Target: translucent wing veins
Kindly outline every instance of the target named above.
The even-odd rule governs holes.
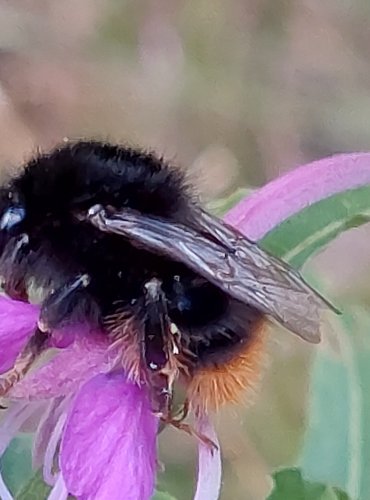
[[[262,312],[271,316],[288,329],[309,342],[316,343],[320,341],[320,318],[322,310],[333,308],[329,303],[308,285],[298,273],[283,262],[264,251],[255,243],[246,238],[237,231],[197,207],[193,208],[194,217],[185,224],[181,224],[126,209],[110,214],[101,206],[94,206],[89,212],[87,219],[100,230],[121,235],[129,240],[132,245],[160,254],[184,264],[236,299],[255,307]]]

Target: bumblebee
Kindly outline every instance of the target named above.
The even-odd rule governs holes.
[[[153,154],[125,147],[96,142],[78,142],[64,145],[46,154],[40,154],[26,164],[18,174],[3,184],[0,190],[0,270],[4,292],[15,300],[30,301],[30,285],[42,290],[40,316],[32,337],[19,356],[14,366],[0,381],[0,396],[5,396],[16,381],[23,377],[38,356],[47,348],[48,340],[56,328],[86,322],[96,325],[114,342],[122,341],[121,361],[133,380],[147,384],[153,411],[166,422],[171,420],[175,383],[180,382],[185,387],[187,404],[199,412],[214,409],[229,401],[238,401],[256,378],[263,349],[263,328],[270,317],[306,341],[317,343],[320,339],[320,312],[329,305],[294,269],[266,252],[235,229],[205,211],[199,204],[182,172]]]

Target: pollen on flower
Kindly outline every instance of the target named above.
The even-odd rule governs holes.
[[[216,411],[221,407],[227,403],[240,403],[244,400],[248,401],[248,397],[255,388],[259,381],[263,364],[266,354],[265,344],[266,340],[267,321],[261,321],[255,330],[254,335],[238,352],[234,359],[224,364],[218,364],[206,369],[201,369],[195,373],[190,382],[187,389],[187,394],[190,405],[195,412],[201,414],[205,414],[211,411]]]

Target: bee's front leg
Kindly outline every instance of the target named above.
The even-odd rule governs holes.
[[[6,397],[12,387],[24,377],[32,366],[34,362],[48,346],[48,341],[54,328],[63,321],[71,310],[71,303],[76,301],[76,292],[87,287],[89,283],[89,277],[86,275],[81,275],[57,289],[51,292],[42,304],[39,318],[33,334],[17,357],[13,367],[5,373],[0,376],[0,397]]]
[[[6,397],[6,396],[13,386],[23,378],[31,367],[36,358],[42,353],[46,346],[49,336],[49,332],[45,332],[36,327],[35,331],[21,352],[16,359],[13,367],[5,373],[1,375],[0,382],[0,397]]]

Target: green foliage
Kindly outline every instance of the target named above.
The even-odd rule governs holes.
[[[285,221],[265,236],[262,242],[263,246],[274,254],[281,257],[297,267],[301,267],[310,257],[324,247],[344,231],[362,225],[370,220],[370,185],[360,188],[346,191],[332,196],[308,207]]]
[[[31,478],[23,487],[17,495],[16,494],[15,500],[45,500],[52,489],[43,481],[42,475],[40,471],[37,471]],[[152,499],[153,500],[176,500],[176,498],[167,493],[162,491],[156,491]],[[69,495],[68,499],[72,500],[75,498]]]
[[[30,453],[32,436],[28,434],[20,434],[10,444],[1,460],[1,470],[4,477],[6,477],[6,482],[9,488],[14,495],[17,494],[24,484],[32,477],[34,473],[31,466],[31,451]]]
[[[159,491],[157,491],[153,497],[152,500],[177,500],[173,496],[165,492]]]
[[[365,499],[370,497],[370,478],[368,472],[370,461],[370,428],[367,424],[370,420],[370,342],[368,336],[370,328],[370,317],[368,312],[357,308],[346,312],[341,318],[336,318],[335,335],[331,341],[337,344],[337,353],[327,348],[317,349],[316,356],[311,373],[311,386],[309,406],[308,425],[302,456],[302,466],[308,479],[338,486],[349,492],[355,498]],[[370,215],[370,187],[367,186],[338,194],[312,205],[291,218],[269,233],[262,242],[264,247],[298,267],[302,266],[309,257],[319,251],[342,232],[368,222]]]
[[[232,192],[229,196],[216,200],[214,200],[207,205],[207,209],[217,216],[221,216],[224,214],[245,197],[252,192],[251,190],[244,188],[239,188]]]
[[[304,479],[299,469],[292,468],[279,471],[273,475],[274,483],[274,488],[267,500],[350,500],[347,494],[337,488],[318,483],[310,482]]]
[[[42,473],[39,471],[34,474],[34,475],[24,486],[16,497],[16,500],[45,500],[50,492],[51,488],[45,484],[42,478]]]
[[[366,499],[370,497],[370,478],[369,474],[370,454],[370,336],[370,317],[368,311],[358,307],[351,307],[338,321],[335,331],[337,344],[336,349],[321,349],[316,358],[312,372],[310,416],[301,463],[306,477],[312,480],[319,480],[342,487],[354,498]]]

